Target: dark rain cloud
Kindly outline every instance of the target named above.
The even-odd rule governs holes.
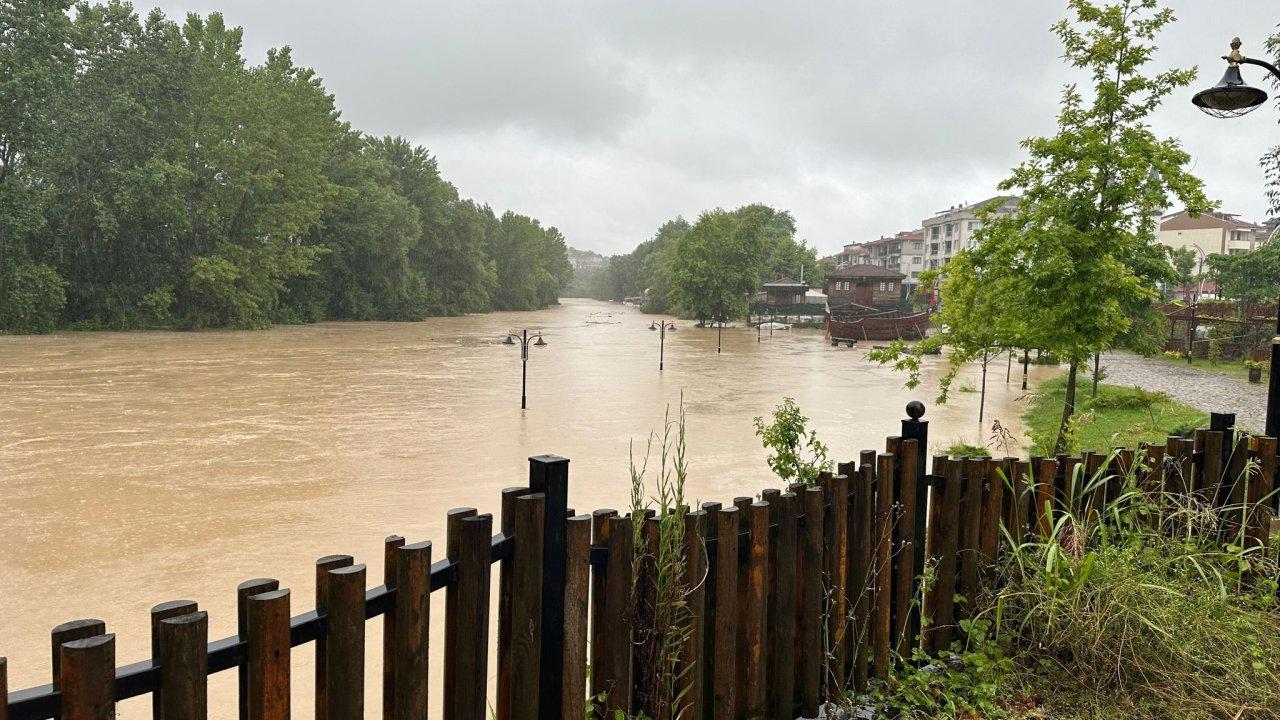
[[[384,0],[350,1],[195,0],[159,3],[171,15],[222,10],[230,22],[245,26],[246,52],[255,60],[269,47],[290,44],[298,62],[317,68],[348,119],[367,132],[402,134],[430,148],[464,195],[538,217],[561,228],[575,246],[609,252],[627,251],[669,217],[758,200],[793,210],[802,236],[827,253],[846,243],[909,228],[939,209],[988,196],[1020,157],[1019,140],[1051,131],[1062,86],[1080,78],[1062,65],[1050,26],[1065,10],[1057,0],[842,2],[692,1],[528,2]],[[1266,209],[1257,157],[1278,138],[1274,108],[1228,123],[1207,118],[1189,106],[1189,91],[1171,99],[1153,120],[1159,134],[1180,136],[1213,195],[1229,210],[1260,220]],[[1227,40],[1239,33],[1248,52],[1260,53],[1262,40],[1280,19],[1272,0],[1175,0],[1180,21],[1161,38],[1160,67],[1201,65],[1200,87],[1217,81]]]

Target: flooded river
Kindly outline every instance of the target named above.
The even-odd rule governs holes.
[[[272,576],[293,589],[293,614],[313,607],[314,558],[345,552],[370,565],[369,584],[381,583],[381,539],[390,534],[436,541],[437,560],[443,552],[445,510],[462,505],[497,514],[500,488],[523,484],[529,455],[553,452],[570,458],[570,504],[581,512],[627,503],[628,447],[661,428],[664,410],[685,399],[691,498],[726,500],[773,485],[751,419],[793,396],[838,460],[852,459],[897,432],[908,399],[926,400],[934,449],[955,440],[978,441],[977,393],[955,393],[947,407],[931,403],[942,360],[935,357],[919,392],[903,390],[903,376],[865,361],[865,349],[831,348],[817,331],[777,332],[758,343],[755,329],[725,328],[722,353],[716,354],[716,332],[682,323],[667,336],[665,372],[658,373],[659,334],[648,329],[651,317],[614,304],[571,299],[547,311],[433,319],[420,323],[329,323],[252,332],[70,333],[39,337],[0,337],[0,484],[4,504],[0,517],[0,654],[9,656],[11,690],[49,681],[49,628],[79,617],[101,617],[115,634],[120,663],[144,659],[149,649],[147,610],[156,602],[187,597],[209,611],[212,639],[234,633],[234,585],[249,577]],[[1017,365],[1007,386],[1003,357],[992,366],[986,412],[1022,438]],[[549,345],[530,349],[528,411],[520,411],[520,350],[499,343],[508,329],[541,328]],[[310,649],[294,653],[295,714],[310,714]],[[233,672],[211,679],[211,717],[232,717]],[[433,707],[439,707],[442,602],[433,609]],[[150,703],[143,698],[121,705],[122,717],[145,717]],[[379,708],[376,663],[370,667],[367,708]],[[370,646],[380,638],[376,622],[369,625]]]

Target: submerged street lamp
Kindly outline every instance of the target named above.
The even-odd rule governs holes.
[[[1235,118],[1246,114],[1266,102],[1268,97],[1266,91],[1245,84],[1239,66],[1243,64],[1256,65],[1267,70],[1280,82],[1280,69],[1265,61],[1245,57],[1239,50],[1242,44],[1240,38],[1236,37],[1230,42],[1231,52],[1221,57],[1229,64],[1219,84],[1201,91],[1192,98],[1192,103],[1207,114],[1221,118]],[[1271,356],[1265,432],[1267,436],[1274,437],[1280,436],[1280,300],[1277,304],[1277,328],[1271,342]]]
[[[664,368],[665,336],[668,330],[675,331],[676,329],[674,322],[659,321],[655,322],[651,322],[649,330],[658,330],[660,333],[660,354],[659,365],[660,373]]]
[[[521,348],[522,374],[521,403],[521,410],[527,409],[527,398],[526,394],[527,380],[527,365],[529,354],[529,348],[531,344],[535,347],[544,347],[548,345],[539,332],[530,337],[528,329],[522,329],[518,335],[513,331],[507,334],[506,338],[500,342],[505,345],[513,346],[518,343]]]

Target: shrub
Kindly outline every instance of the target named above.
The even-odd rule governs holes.
[[[794,399],[788,397],[774,410],[773,423],[766,425],[762,417],[756,417],[754,421],[757,435],[761,437],[764,447],[772,452],[767,459],[770,468],[782,480],[813,484],[820,472],[830,470],[834,463],[827,458],[828,448],[816,437],[816,431],[809,431],[806,426],[809,419],[802,414]]]
[[[991,457],[992,453],[989,449],[983,446],[970,444],[963,441],[956,441],[941,449],[941,452],[952,457]]]
[[[985,616],[999,621],[997,630],[1016,638],[1010,651],[1017,660],[1021,681],[1050,701],[1050,717],[1189,719],[1227,717],[1280,718],[1280,685],[1273,680],[1280,671],[1280,617],[1275,604],[1276,566],[1255,549],[1245,550],[1217,538],[1225,516],[1188,498],[1167,496],[1162,506],[1136,491],[1135,469],[1120,478],[1104,469],[1090,477],[1077,470],[1069,505],[1059,513],[1049,538],[1012,547],[1003,571],[1001,589],[983,601]],[[1088,506],[1093,489],[1119,481],[1122,492],[1101,508]]]
[[[65,283],[52,267],[20,259],[8,263],[5,272],[0,277],[0,330],[13,333],[27,334],[52,332],[56,328],[66,303]]]

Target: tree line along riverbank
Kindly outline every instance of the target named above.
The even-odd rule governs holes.
[[[176,21],[155,10],[143,17],[122,1],[74,6],[70,0],[4,5],[0,49],[11,65],[0,81],[0,303],[0,331],[43,332],[57,328],[254,327],[328,319],[397,320],[492,310],[534,309],[554,303],[572,275],[563,234],[537,220],[462,197],[427,150],[399,137],[371,137],[346,123],[315,71],[295,64],[287,47],[271,50],[262,64],[248,64],[241,50],[241,28],[228,27],[219,13]]]

